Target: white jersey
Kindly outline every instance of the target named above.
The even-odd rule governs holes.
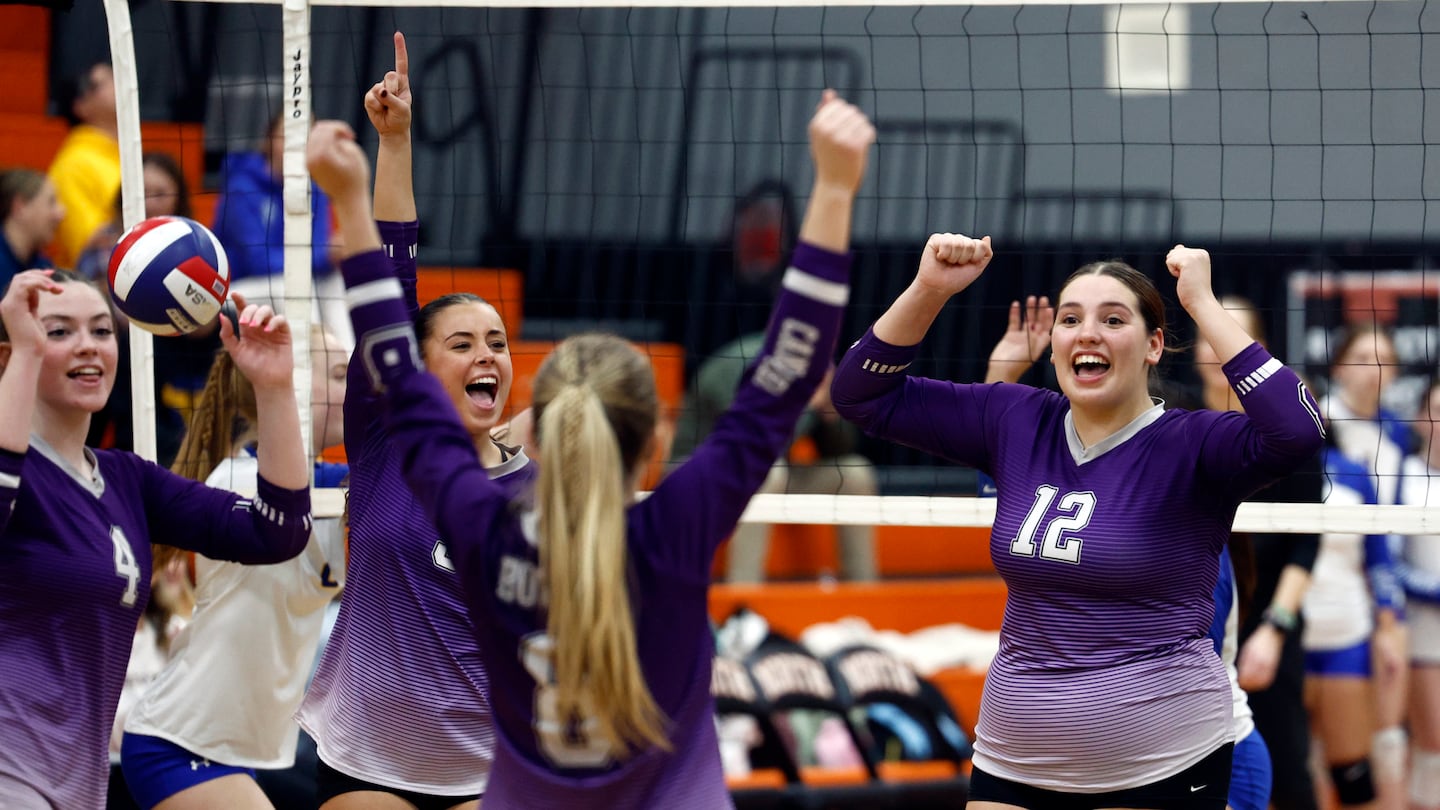
[[[1321,399],[1320,406],[1337,446],[1343,455],[1361,464],[1372,477],[1380,505],[1397,503],[1398,474],[1407,450],[1396,435],[1400,428],[1392,414],[1385,410],[1375,418],[1360,418],[1334,395]]]
[[[196,604],[192,621],[173,642],[171,661],[128,717],[126,732],[162,738],[214,761],[234,766],[264,769],[286,768],[294,764],[298,730],[293,715],[300,703],[316,652],[327,607],[343,587],[346,551],[339,518],[315,520],[312,538],[302,554],[284,563],[256,567],[196,557]],[[226,460],[207,478],[207,484],[226,489],[253,490],[259,469],[256,459],[247,455]]]
[[[1305,595],[1302,607],[1305,622],[1301,645],[1308,651],[1337,650],[1351,647],[1368,639],[1373,630],[1372,605],[1365,564],[1364,534],[1327,533],[1321,535],[1320,548],[1311,573],[1311,584]],[[1323,501],[1328,504],[1362,504],[1368,502],[1363,494],[1345,483],[1344,477],[1327,474]]]
[[[1238,594],[1232,586],[1232,595],[1231,606],[1226,619],[1225,630],[1220,652],[1220,656],[1225,666],[1229,680],[1231,689],[1235,727],[1235,739],[1237,743],[1247,738],[1254,730],[1253,712],[1248,703],[1248,694],[1238,685],[1238,673],[1236,662],[1238,655],[1238,619],[1239,609]]]
[[[1402,471],[1402,482],[1399,502],[1404,505],[1425,506],[1440,506],[1440,470],[1431,469],[1425,461],[1415,456],[1406,457]],[[1404,539],[1402,548],[1405,564],[1428,573],[1440,575],[1440,535],[1413,535]]]

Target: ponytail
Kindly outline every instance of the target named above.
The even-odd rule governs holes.
[[[643,358],[617,337],[591,335],[567,340],[548,358],[537,376],[535,404],[541,463],[537,489],[540,564],[548,592],[547,630],[553,641],[555,685],[561,716],[589,716],[598,724],[597,732],[617,750],[648,747],[671,749],[664,727],[665,719],[645,681],[639,660],[634,617],[629,590],[626,520],[631,475],[647,447],[657,414],[653,376]]]

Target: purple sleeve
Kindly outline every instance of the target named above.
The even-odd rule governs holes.
[[[654,545],[645,550],[677,571],[707,580],[715,549],[733,531],[747,503],[791,441],[795,424],[827,371],[835,348],[843,309],[848,297],[850,254],[835,253],[802,243],[795,249],[771,316],[762,350],[746,370],[733,401],[689,459],[666,478],[653,495],[630,511],[643,529],[631,537]],[[697,542],[676,542],[679,532],[691,526],[700,533]]]
[[[25,454],[0,449],[0,535],[3,533],[13,512],[20,485],[20,480]]]
[[[417,285],[418,228],[419,224],[418,220],[407,222],[377,221],[383,250],[390,259],[392,271],[400,283],[407,310],[412,319],[418,316],[419,308]]]
[[[871,329],[853,345],[839,363],[832,384],[831,397],[837,412],[869,435],[908,446],[991,473],[999,418],[1019,400],[1035,392],[1027,386],[1002,384],[959,384],[905,375],[920,347],[897,347],[876,337]]]
[[[277,487],[262,477],[258,478],[256,495],[247,498],[185,478],[147,461],[134,457],[142,477],[147,519],[152,536],[158,541],[196,552],[213,559],[234,561],[246,564],[271,564],[291,559],[300,553],[309,541],[311,530],[309,489],[291,490]]]
[[[1321,450],[1325,433],[1318,406],[1307,388],[1297,375],[1257,343],[1253,343],[1224,365],[1223,369],[1246,414],[1216,420],[1203,440],[1200,463],[1205,474],[1228,489],[1232,495],[1241,499],[1248,497],[1261,487],[1292,471]]]
[[[347,379],[345,434],[347,454],[351,459],[362,454],[358,451],[365,447],[371,431],[377,428],[383,413],[383,402],[372,390],[365,374],[357,343],[357,348],[351,359]],[[390,259],[391,273],[399,282],[406,308],[412,318],[419,314],[417,286],[418,221],[402,222],[377,221],[384,254]]]

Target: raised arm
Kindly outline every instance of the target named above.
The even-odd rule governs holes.
[[[875,130],[865,114],[827,89],[809,124],[809,136],[816,177],[796,248],[791,257],[763,342],[752,361],[744,364],[733,399],[687,462],[672,472],[650,498],[636,507],[634,514],[671,534],[679,527],[694,527],[702,534],[693,542],[667,542],[661,550],[676,571],[707,579],[716,546],[731,533],[744,508],[791,440],[798,419],[830,367],[849,290],[850,226],[854,200],[864,175]]]
[[[1211,264],[1208,251],[1177,244],[1167,255],[1166,264],[1170,273],[1177,278],[1176,295],[1181,305],[1195,322],[1201,336],[1214,350],[1220,363],[1227,364],[1255,341],[1235,318],[1221,304],[1214,294],[1211,282]]]
[[[363,100],[366,113],[379,138],[375,167],[373,206],[374,218],[379,224],[383,243],[405,294],[407,308],[414,314],[420,309],[416,292],[416,251],[418,240],[418,216],[413,183],[411,129],[412,117],[412,93],[408,73],[408,53],[403,33],[394,33],[394,68],[370,88]]]
[[[457,538],[483,535],[485,521],[503,514],[504,495],[481,467],[472,441],[436,380],[423,369],[414,329],[393,271],[382,250],[379,233],[371,214],[367,159],[346,123],[329,121],[316,124],[307,149],[307,162],[313,179],[331,195],[341,226],[356,237],[346,240],[346,254],[341,263],[354,330],[357,336],[356,360],[366,373],[366,386],[386,398],[386,429],[400,456],[407,481],[443,536]]]
[[[259,475],[278,487],[295,490],[308,488],[311,462],[301,438],[300,423],[293,376],[293,354],[289,324],[283,316],[275,313],[270,306],[248,304],[240,294],[232,294],[237,310],[238,335],[225,315],[221,314],[221,342],[234,361],[237,368],[251,383],[255,391],[257,412],[257,456]]]
[[[38,316],[40,295],[61,293],[61,286],[50,279],[51,270],[31,270],[16,274],[0,303],[0,321],[4,324],[5,341],[0,343],[0,411],[6,415],[0,421],[0,449],[23,455],[28,449],[37,388],[44,352],[45,330]]]
[[[1012,301],[1009,309],[1007,329],[989,356],[985,378],[985,383],[1004,382],[1016,383],[1032,365],[1044,355],[1049,348],[1051,331],[1054,325],[1055,311],[1047,296],[1032,296],[1027,297],[1023,308],[1024,319],[1022,324],[1022,306],[1019,300]]]
[[[950,297],[966,289],[984,270],[993,256],[990,238],[975,239],[956,234],[932,234],[923,251],[915,278],[873,326],[874,335],[885,343],[900,347],[916,345],[921,341]]]
[[[1320,451],[1326,431],[1315,400],[1299,377],[1256,342],[1215,297],[1211,284],[1211,262],[1207,251],[1177,244],[1166,256],[1167,269],[1177,278],[1176,292],[1178,300],[1195,321],[1200,334],[1213,349],[1246,415],[1222,420],[1204,442],[1201,465],[1223,486],[1244,499],[1260,487],[1291,471]]]

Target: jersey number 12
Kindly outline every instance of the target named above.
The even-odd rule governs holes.
[[[1051,520],[1045,529],[1040,550],[1041,558],[1076,564],[1079,562],[1083,539],[1065,534],[1083,530],[1090,522],[1096,502],[1094,492],[1083,491],[1066,493],[1060,500],[1058,509],[1064,513]],[[1010,547],[1010,553],[1017,556],[1034,557],[1036,548],[1034,539],[1045,516],[1058,495],[1058,488],[1045,484],[1037,488],[1034,501]]]

